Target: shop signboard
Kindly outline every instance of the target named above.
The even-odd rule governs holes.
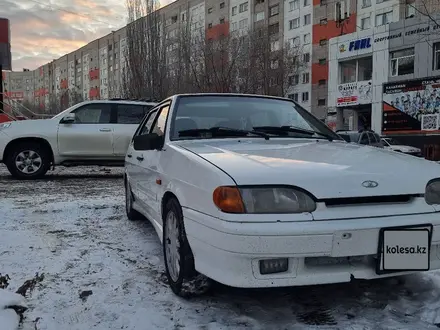
[[[352,106],[362,104],[367,104],[372,103],[372,81],[370,80],[368,81],[362,81],[343,84],[338,85],[337,91],[336,104],[337,107],[341,107]]]
[[[435,77],[431,77],[394,83],[383,84],[383,104],[382,129],[384,134],[403,134],[407,133],[412,134],[440,133],[439,117],[440,111],[440,76]]]

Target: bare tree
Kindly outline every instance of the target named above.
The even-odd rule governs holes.
[[[122,80],[123,86],[122,91],[125,97],[138,98],[144,98],[151,97],[157,99],[161,99],[167,96],[167,89],[164,85],[166,74],[166,68],[162,26],[163,26],[159,11],[160,3],[156,0],[126,0],[126,4],[128,12],[129,22],[127,25],[127,45],[125,54],[126,62],[125,68],[123,68],[123,76]]]

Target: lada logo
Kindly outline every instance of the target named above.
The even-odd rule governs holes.
[[[362,186],[366,188],[374,188],[378,186],[379,184],[375,181],[368,180],[363,182],[362,181]]]

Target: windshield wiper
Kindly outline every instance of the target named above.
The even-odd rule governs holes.
[[[223,135],[229,136],[234,133],[240,136],[245,136],[249,134],[253,134],[264,138],[269,141],[270,137],[268,134],[254,130],[249,130],[237,129],[225,127],[212,127],[208,129],[194,129],[184,130],[178,131],[179,136],[188,136],[195,137],[199,136],[204,133],[210,133],[215,135],[219,135],[223,133]]]
[[[258,127],[253,127],[255,131],[256,130],[260,130],[272,132],[291,132],[312,135],[316,134],[324,137],[330,141],[333,141],[334,139],[333,137],[325,133],[323,133],[315,131],[292,126],[256,126]]]

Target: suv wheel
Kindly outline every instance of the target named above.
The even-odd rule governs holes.
[[[9,171],[13,177],[20,179],[37,179],[42,177],[46,174],[50,167],[50,156],[46,148],[44,148],[41,144],[34,142],[25,142],[17,145],[11,153],[7,156],[6,163]]]

